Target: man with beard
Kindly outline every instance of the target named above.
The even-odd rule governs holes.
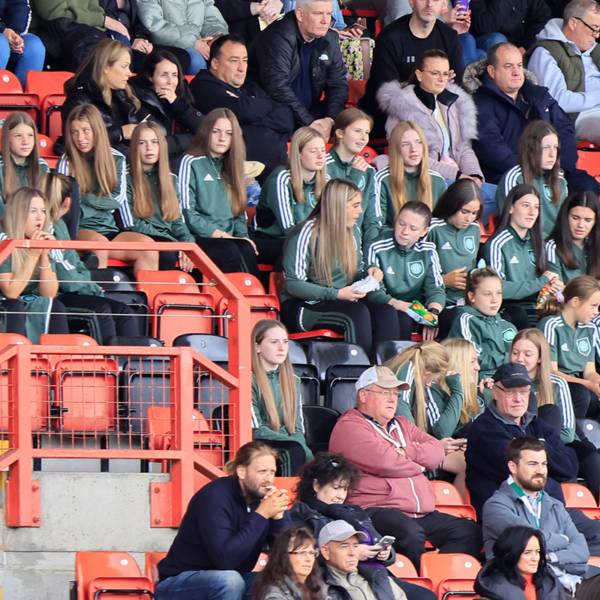
[[[240,600],[250,584],[252,570],[265,544],[291,525],[286,509],[289,502],[287,490],[277,489],[273,484],[276,468],[277,452],[263,442],[253,441],[239,448],[234,460],[226,467],[231,476],[217,479],[206,485],[192,497],[168,554],[158,565],[159,577],[155,595],[156,600],[183,600],[189,598],[209,598],[213,600]]]
[[[587,576],[596,574],[593,568],[589,570],[587,563],[589,552],[585,537],[578,531],[564,505],[544,491],[548,476],[548,467],[546,447],[543,441],[527,436],[511,440],[506,450],[507,464],[510,474],[508,478],[485,504],[483,510],[483,533],[485,554],[488,561],[493,555],[492,549],[496,540],[506,528],[519,525],[533,527],[540,530],[543,534],[546,542],[547,554],[546,559],[552,570],[567,591],[574,592],[577,585]]]

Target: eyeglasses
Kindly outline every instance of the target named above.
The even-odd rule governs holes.
[[[369,393],[380,395],[387,398],[393,398],[397,397],[398,393],[397,389],[378,390],[374,389],[368,389]]]
[[[303,558],[307,557],[311,557],[316,558],[319,556],[319,552],[318,548],[313,550],[298,550],[288,551],[288,554],[299,556]]]
[[[433,77],[436,78],[449,79],[451,73],[448,71],[446,71],[430,70],[423,69],[420,71],[428,73]]]
[[[595,27],[590,25],[585,21],[581,18],[576,16],[574,18],[579,21],[587,28],[592,32],[595,37],[596,37],[600,36],[600,27]]]
[[[530,393],[530,389],[529,385],[526,389],[520,389],[514,388],[508,389],[496,383],[496,387],[497,387],[505,393],[507,397],[529,397]]]

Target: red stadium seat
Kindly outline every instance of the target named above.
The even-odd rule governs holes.
[[[158,580],[158,563],[168,554],[165,552],[145,552],[145,560],[144,573],[147,579],[155,585]]]
[[[363,96],[365,92],[366,86],[366,80],[348,80],[349,89],[348,94],[347,106],[356,107],[359,101]]]
[[[454,592],[450,595],[460,595],[456,592],[464,592],[465,597],[474,597],[473,587],[477,575],[481,567],[480,562],[472,556],[460,553],[448,553],[426,552],[421,557],[421,576],[428,578],[432,581],[434,590],[440,599],[446,597],[449,592]]]
[[[114,551],[100,551],[96,552],[77,552],[75,558],[75,575],[77,590],[77,600],[99,600],[106,598],[126,597],[130,600],[147,600],[153,597],[153,585],[151,580],[143,576],[135,560],[129,553]],[[122,590],[119,595],[111,594],[111,590]]]
[[[431,483],[434,489],[436,501],[436,508],[438,511],[453,515],[457,517],[470,519],[476,521],[476,514],[475,510],[472,506],[465,504],[459,492],[455,486],[449,482],[443,481],[432,480]]]
[[[396,577],[413,584],[419,585],[433,591],[433,585],[430,579],[419,576],[412,562],[405,556],[397,553],[395,562],[387,567],[390,572]]]
[[[561,487],[565,498],[565,506],[568,508],[578,508],[591,519],[600,519],[600,509],[597,504],[591,491],[583,485],[575,483],[561,483]]]
[[[38,134],[38,149],[40,157],[46,161],[51,169],[55,169],[60,157],[54,154],[53,147],[53,142],[51,138],[43,134]]]
[[[21,85],[15,74],[10,71],[4,69],[0,69],[0,124],[3,123],[11,112],[20,111],[27,113],[37,122],[39,107],[39,101],[37,95],[24,93]]]
[[[578,152],[577,168],[587,171],[592,176],[600,181],[600,149],[596,147],[592,149],[579,149]]]

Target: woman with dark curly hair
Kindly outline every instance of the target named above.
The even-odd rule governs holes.
[[[258,579],[252,594],[253,600],[323,600],[327,598],[326,587],[322,579],[316,559],[319,554],[315,539],[306,527],[294,527],[279,535],[270,549],[269,558],[267,565]]]
[[[543,535],[539,530],[524,526],[516,526],[505,529],[493,546],[494,557],[485,565],[478,575],[475,585],[475,591],[490,600],[560,600],[565,598],[563,588],[546,563],[546,547]]]

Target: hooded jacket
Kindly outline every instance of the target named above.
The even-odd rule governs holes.
[[[298,76],[301,70],[300,52],[304,41],[298,27],[294,10],[280,20],[273,23],[258,35],[251,47],[249,53],[251,77],[263,87],[274,101],[288,105],[293,111],[297,127],[310,125],[317,116],[312,114],[296,95],[291,85]],[[312,99],[317,103],[324,94],[324,100],[320,102],[322,109],[320,117],[329,117],[333,119],[344,109],[348,93],[348,85],[346,77],[346,69],[339,46],[337,33],[331,30],[324,36],[313,41],[310,65]]]
[[[535,84],[530,73],[526,72],[525,82],[521,88],[516,102],[498,88],[494,80],[490,78],[485,69],[485,61],[481,60],[468,66],[463,81],[464,87],[473,94],[478,113],[478,122],[479,138],[472,143],[487,181],[497,184],[502,174],[518,163],[518,145],[519,139],[526,125],[534,120],[541,119],[553,125],[557,131],[561,144],[561,167],[565,172],[568,180],[573,176],[582,177],[582,172],[576,170],[577,150],[573,123],[546,88]],[[597,182],[585,173],[585,189],[600,189]]]
[[[563,110],[574,119],[578,116],[579,112],[600,106],[600,45],[596,44],[583,54],[573,41],[568,40],[562,30],[563,19],[551,19],[537,36],[537,41],[527,52],[527,66],[537,77],[540,84],[546,86]],[[595,83],[595,87],[588,87],[588,83]],[[586,59],[585,66],[583,59],[584,55]],[[586,73],[586,65],[590,71]]]
[[[509,581],[500,573],[490,573],[490,568],[487,564],[480,572],[475,583],[475,591],[483,596],[488,600],[526,600],[524,590]],[[549,568],[546,568],[542,582],[542,588],[537,590],[537,597],[541,600],[564,600],[565,594],[561,585],[552,573]]]
[[[395,600],[397,597],[392,588],[391,582],[395,580],[386,569],[359,569],[359,575],[366,580],[374,595],[379,600]],[[328,600],[352,600],[350,593],[333,578],[329,569],[325,567],[323,570],[323,578],[328,587]],[[400,597],[407,598],[404,592],[398,585],[397,590]]]
[[[356,409],[349,409],[337,422],[332,432],[329,445],[329,451],[340,453],[353,462],[361,471],[360,482],[351,490],[348,501],[363,508],[378,507],[396,508],[413,517],[423,516],[435,510],[435,495],[431,484],[424,474],[424,470],[436,469],[444,460],[444,452],[442,443],[418,428],[404,417],[395,417],[389,424],[388,435],[402,443],[399,432],[404,441],[405,456],[398,453],[394,445],[379,433],[380,429],[373,420]]]
[[[493,545],[502,532],[508,527],[520,525],[539,529],[543,533],[547,551],[551,556],[551,564],[569,573],[581,576],[586,572],[589,552],[586,540],[583,534],[578,531],[563,503],[544,492],[541,501],[542,507],[538,525],[534,522],[534,517],[524,504],[523,497],[518,495],[508,482],[504,481],[484,506],[482,519],[484,546],[485,553],[488,560],[493,556]]]
[[[419,85],[403,85],[396,81],[383,84],[376,95],[381,109],[387,114],[386,131],[388,140],[395,125],[401,121],[414,121],[423,128],[428,146],[430,167],[441,174],[444,178],[454,180],[461,174],[484,176],[470,142],[478,137],[477,126],[477,110],[471,96],[455,84],[449,84],[446,89],[436,97],[422,89]],[[458,164],[458,168],[441,161],[443,144],[442,132],[433,114],[437,101],[447,124],[451,140],[450,157]]]

